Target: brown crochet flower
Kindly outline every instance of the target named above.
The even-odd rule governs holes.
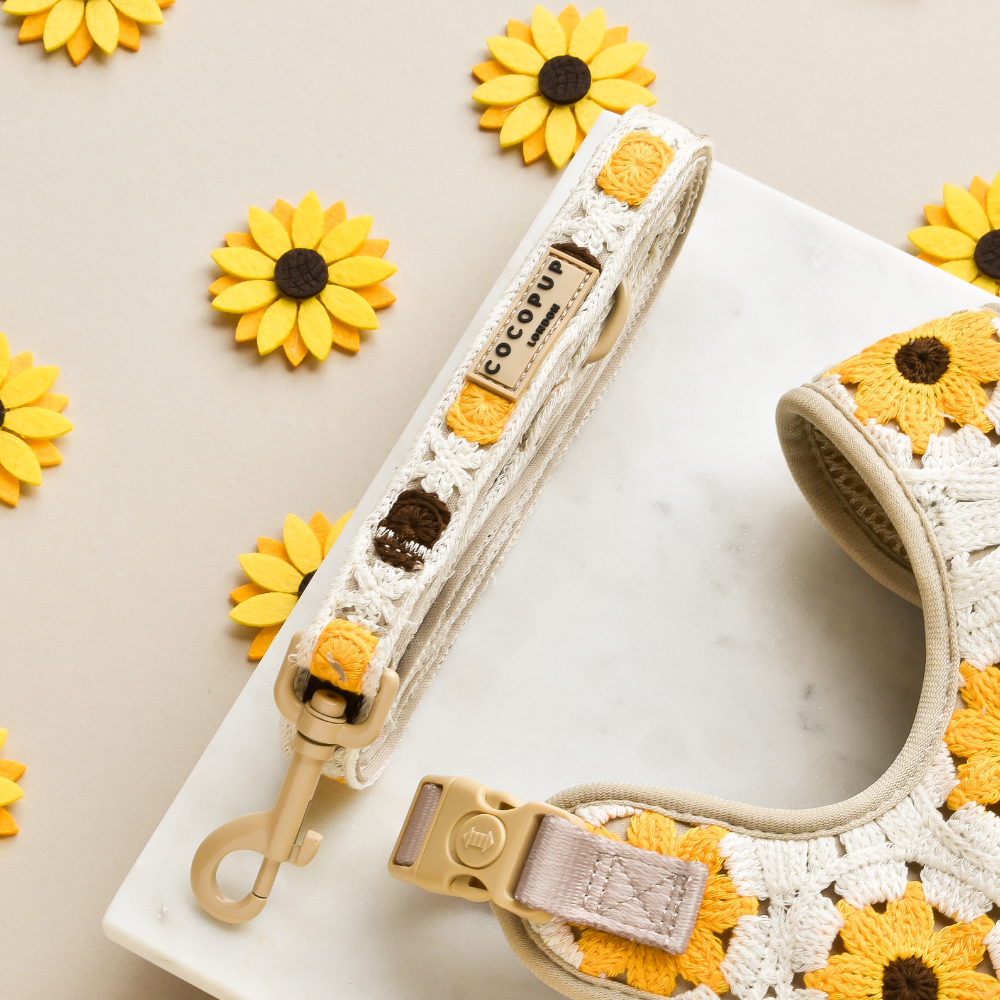
[[[377,555],[383,561],[407,571],[419,569],[442,534],[450,521],[451,513],[445,503],[436,495],[420,489],[412,489],[401,493],[387,515],[379,524],[374,541],[374,547]]]

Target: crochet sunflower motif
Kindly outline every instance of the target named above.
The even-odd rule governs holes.
[[[283,528],[283,542],[265,536],[257,539],[257,553],[247,553],[239,557],[240,566],[252,582],[233,590],[229,596],[237,605],[230,613],[230,618],[239,623],[260,629],[248,650],[248,659],[256,661],[262,658],[326,555],[330,550],[353,512],[349,511],[332,525],[321,512],[316,512],[308,524],[291,513],[286,517]]]
[[[679,837],[674,821],[658,813],[646,811],[632,817],[627,832],[627,841],[636,846],[686,860],[703,862],[708,868],[708,880],[696,923],[686,951],[677,955],[625,940],[601,931],[585,928],[576,946],[584,955],[579,971],[595,976],[615,977],[625,973],[628,986],[667,997],[673,992],[678,976],[695,985],[704,984],[718,993],[726,992],[728,987],[720,969],[724,954],[720,935],[734,926],[741,916],[756,914],[758,904],[756,897],[739,895],[731,879],[723,873],[719,842],[728,832],[720,827],[693,828]]]
[[[175,0],[39,0],[8,0],[2,7],[7,14],[24,17],[18,37],[22,43],[41,39],[48,53],[65,46],[74,64],[79,65],[91,52],[95,43],[104,53],[111,54],[119,44],[134,51],[140,48],[139,24],[161,24],[163,20],[161,9],[171,6]]]
[[[7,338],[0,332],[0,500],[15,507],[19,499],[21,482],[33,485],[42,484],[41,468],[61,464],[62,455],[50,440],[73,429],[72,423],[60,414],[69,401],[67,396],[49,391],[60,371],[56,366],[33,367],[32,352],[24,352],[11,359]]]
[[[12,760],[0,759],[0,836],[9,836],[18,833],[19,829],[17,823],[5,807],[17,801],[23,797],[23,790],[16,784],[26,769],[24,765]],[[8,733],[7,729],[0,729],[0,748],[4,746]]]
[[[360,349],[359,331],[379,328],[374,310],[390,305],[396,297],[379,283],[396,272],[397,267],[381,259],[388,247],[388,240],[367,240],[373,220],[370,215],[347,218],[344,203],[339,201],[324,212],[315,193],[310,191],[296,208],[279,199],[272,214],[254,206],[249,209],[249,233],[227,233],[227,247],[213,252],[212,257],[227,274],[210,285],[214,309],[242,316],[236,328],[236,341],[256,340],[259,353],[264,356],[282,345],[290,362],[297,366],[309,352],[322,362],[334,344],[352,353]]]
[[[557,18],[543,6],[535,6],[530,27],[516,20],[508,20],[506,36],[491,37],[486,42],[494,60],[474,66],[473,73],[482,83],[471,95],[478,102],[489,106],[479,121],[482,129],[500,129],[500,146],[505,149],[521,144],[525,163],[533,163],[547,151],[552,163],[559,169],[569,160],[604,108],[621,113],[636,105],[650,106],[657,100],[645,87],[655,79],[655,74],[639,65],[647,50],[646,44],[627,42],[628,27],[606,28],[605,13],[600,7],[583,18],[571,4]]]
[[[950,751],[957,757],[966,758],[966,762],[958,766],[959,783],[950,793],[947,801],[948,807],[955,810],[970,800],[986,806],[1000,801],[1000,671],[993,665],[981,671],[962,661],[960,668],[965,684],[959,690],[966,707],[954,713],[945,734],[945,741]]]
[[[990,184],[977,175],[967,191],[953,184],[944,184],[944,206],[928,205],[924,210],[929,225],[911,231],[908,235],[911,242],[921,251],[920,258],[995,295],[998,291],[1000,276],[1000,172]]]
[[[989,401],[981,385],[1000,379],[1000,351],[993,314],[976,310],[931,321],[908,332],[885,338],[826,373],[840,376],[841,382],[858,385],[855,395],[856,417],[863,422],[872,419],[881,424],[896,420],[902,432],[910,438],[915,455],[925,453],[930,436],[943,430],[946,419],[960,425],[972,425],[987,433],[994,427],[983,411]]]
[[[1000,985],[994,977],[975,971],[985,954],[984,938],[993,926],[992,919],[982,916],[970,922],[950,924],[936,931],[933,909],[925,901],[921,882],[909,881],[902,899],[889,901],[881,914],[870,905],[859,909],[840,899],[836,905],[845,923],[839,934],[846,952],[831,956],[825,968],[804,974],[807,988],[824,991],[835,1000],[868,1000],[879,997],[885,1000],[994,1000],[1000,996]]]

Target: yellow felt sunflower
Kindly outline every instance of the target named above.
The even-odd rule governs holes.
[[[728,987],[720,968],[724,955],[720,935],[732,928],[741,916],[757,913],[756,897],[739,895],[733,882],[723,871],[718,844],[728,831],[716,826],[691,829],[679,837],[673,820],[658,813],[645,811],[632,817],[627,830],[627,841],[635,846],[685,860],[703,862],[708,868],[708,880],[694,929],[685,952],[677,955],[622,939],[602,931],[585,929],[576,944],[584,956],[579,971],[594,976],[615,977],[624,973],[629,987],[664,996],[672,995],[678,976],[695,985],[704,984],[717,993],[727,992]]]
[[[282,541],[266,537],[257,537],[257,553],[242,554],[239,558],[240,566],[252,582],[232,591],[229,596],[237,605],[230,613],[230,618],[241,624],[260,628],[248,651],[248,659],[255,661],[261,659],[353,512],[349,511],[332,525],[321,512],[316,512],[308,524],[291,513],[285,518]]]
[[[926,205],[924,211],[929,225],[911,231],[908,235],[911,242],[921,251],[920,258],[996,296],[1000,279],[1000,172],[990,184],[976,175],[967,191],[955,185],[945,183],[943,193],[944,206]]]
[[[24,352],[11,359],[7,338],[0,332],[0,500],[15,507],[19,499],[21,481],[35,486],[42,484],[41,468],[61,464],[62,455],[50,440],[73,429],[72,423],[60,414],[69,401],[67,396],[49,391],[59,373],[57,366],[33,366],[32,352]]]
[[[472,93],[475,100],[490,107],[479,120],[483,129],[500,129],[500,145],[505,149],[521,143],[525,164],[536,161],[547,151],[552,163],[560,169],[577,149],[603,109],[622,112],[636,105],[650,106],[657,100],[645,87],[655,79],[655,74],[639,65],[647,50],[646,44],[627,41],[628,27],[607,28],[602,7],[582,18],[571,4],[557,18],[543,6],[535,6],[530,26],[515,20],[508,21],[506,35],[486,40],[493,60],[475,66],[472,73],[483,83]]]
[[[41,40],[47,52],[65,46],[74,64],[79,65],[91,52],[95,43],[104,52],[110,54],[120,45],[136,52],[140,46],[139,24],[159,24],[163,22],[161,10],[173,4],[174,0],[6,0],[2,8],[8,14],[24,17],[18,37],[20,43]]]
[[[993,921],[984,915],[968,923],[955,923],[936,930],[933,909],[925,901],[921,882],[910,881],[902,899],[889,901],[881,914],[870,905],[859,910],[841,899],[836,905],[845,922],[840,937],[846,951],[831,956],[825,968],[804,974],[806,988],[823,991],[834,1000],[973,1000],[997,1000],[1000,996],[1000,984],[993,976],[975,971],[985,954],[984,938],[993,927]]]
[[[322,362],[334,344],[352,353],[360,349],[359,331],[378,328],[374,310],[390,305],[396,297],[379,283],[396,272],[397,267],[381,259],[390,242],[367,239],[373,220],[369,215],[347,218],[344,203],[339,201],[324,212],[315,193],[310,191],[296,208],[279,199],[272,214],[254,206],[249,209],[249,233],[227,233],[227,247],[212,252],[213,259],[227,274],[210,285],[216,310],[241,315],[236,331],[237,342],[255,339],[261,356],[282,346],[291,364],[298,365],[309,352]]]
[[[992,311],[971,311],[928,322],[908,332],[887,337],[827,372],[839,375],[843,383],[856,384],[856,417],[863,422],[872,419],[883,424],[894,419],[902,432],[910,438],[915,455],[925,453],[930,436],[943,430],[946,419],[961,426],[970,424],[987,433],[994,427],[984,411],[988,401],[982,385],[1000,379],[1000,350]]]
[[[17,801],[23,797],[23,790],[16,784],[26,769],[24,765],[12,760],[0,759],[0,836],[8,836],[18,833],[18,826],[14,819],[5,807]],[[0,748],[4,746],[8,733],[7,729],[0,729]]]
[[[967,802],[974,801],[982,805],[990,805],[1000,801],[1000,670],[994,665],[981,671],[962,661],[960,668],[965,684],[959,690],[966,707],[954,713],[945,733],[945,742],[954,756],[966,758],[966,762],[958,765],[959,784],[950,792],[947,802],[949,808],[956,809]]]

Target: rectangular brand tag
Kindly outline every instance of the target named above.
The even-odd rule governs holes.
[[[467,380],[516,403],[557,338],[577,311],[599,275],[599,270],[557,249],[550,247],[516,299],[511,308],[467,374]]]

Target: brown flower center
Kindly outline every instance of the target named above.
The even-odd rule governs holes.
[[[540,93],[553,104],[562,105],[574,104],[588,94],[591,84],[591,73],[586,63],[574,56],[564,55],[547,60],[540,71],[538,79]]]
[[[938,996],[938,980],[935,972],[917,957],[896,958],[883,968],[882,994],[883,1000],[935,1000]]]
[[[931,385],[937,383],[949,368],[950,352],[947,346],[935,337],[918,337],[904,344],[897,350],[894,360],[898,371],[911,383]]]
[[[323,258],[317,251],[306,248],[294,248],[284,253],[275,264],[274,279],[279,288],[286,296],[296,299],[306,299],[316,295],[324,289],[329,280],[329,269]]]
[[[6,410],[2,402],[0,402],[0,428],[2,428],[6,414]]]
[[[297,589],[297,596],[301,597],[304,591],[315,574],[315,570],[304,575]]]
[[[383,561],[407,571],[419,569],[449,523],[451,514],[446,504],[436,495],[419,489],[402,492],[384,519],[379,523],[374,540],[374,546],[377,556]]]
[[[1000,279],[1000,230],[994,230],[987,233],[977,241],[974,253],[974,261],[979,270],[991,278]]]

